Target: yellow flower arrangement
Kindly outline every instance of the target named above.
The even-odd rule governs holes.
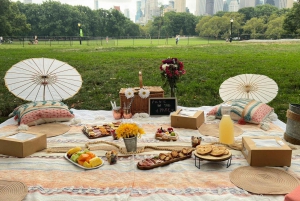
[[[144,130],[135,123],[122,123],[116,130],[116,134],[119,139],[122,138],[129,138],[134,137],[136,136],[140,138],[142,134],[145,134]]]

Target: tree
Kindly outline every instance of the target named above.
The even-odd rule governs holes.
[[[267,17],[266,19],[272,15],[274,13],[278,12],[279,9],[273,5],[267,4],[263,5],[259,5],[254,8],[254,12],[255,12],[254,16],[258,18]]]
[[[199,36],[203,35],[202,31],[206,31],[205,30],[204,24],[212,18],[212,16],[204,16],[199,20],[198,25],[197,23],[195,30],[197,34],[198,32]]]
[[[238,10],[238,13],[240,13],[244,15],[244,19],[243,24],[247,23],[245,22],[247,21],[254,17],[255,12],[254,11],[254,7],[244,7],[246,8],[242,8]]]
[[[217,16],[212,16],[208,21],[204,22],[205,18],[202,19],[198,24],[204,23],[200,28],[200,36],[214,36],[216,40],[222,33],[227,32],[225,31],[229,29],[227,29],[230,24],[228,26],[228,23],[225,23],[225,20],[229,18],[225,18]]]
[[[277,39],[281,38],[281,35],[285,33],[285,30],[283,29],[284,17],[285,16],[279,16],[281,17],[272,18],[274,19],[270,20],[267,26],[267,31],[266,29],[265,36],[266,34],[268,38],[277,38]]]
[[[27,33],[30,29],[30,24],[27,24],[26,17],[26,16],[19,11],[17,4],[8,0],[0,0],[0,20],[1,24],[0,29],[0,35],[3,36],[22,35]]]
[[[300,10],[300,0],[298,0],[298,2],[294,4],[289,13],[286,14],[286,17],[284,21],[283,28],[285,30],[289,33],[296,34],[300,34],[300,14],[299,16]]]
[[[249,33],[250,33],[252,38],[256,38],[258,33],[262,33],[264,29],[265,24],[264,26],[263,20],[255,17],[256,18],[253,18],[247,21],[247,22],[244,26],[244,31],[248,32]]]

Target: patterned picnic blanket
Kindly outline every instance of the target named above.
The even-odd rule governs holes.
[[[231,165],[226,169],[227,161],[215,162],[201,161],[200,169],[196,167],[194,157],[150,170],[138,170],[137,165],[138,161],[158,155],[161,151],[154,150],[134,155],[119,157],[117,164],[109,165],[104,156],[105,150],[93,151],[105,161],[104,165],[97,169],[91,170],[85,170],[73,165],[63,157],[64,153],[48,153],[44,151],[39,152],[25,158],[19,158],[0,155],[0,176],[1,180],[21,181],[27,185],[29,190],[25,200],[30,201],[84,200],[100,201],[107,200],[188,200],[203,200],[207,201],[214,200],[283,200],[285,195],[255,195],[235,186],[229,179],[229,173],[237,167],[249,166],[241,152],[237,150],[231,150],[233,155]],[[81,124],[71,125],[70,131],[62,135],[46,139],[48,148],[55,147],[62,147],[83,146],[87,143],[97,141],[89,139],[80,132],[83,124],[96,124],[110,121],[111,111],[75,111],[75,116],[81,119]],[[146,133],[138,142],[138,146],[152,145],[150,146],[184,147],[191,146],[191,136],[202,136],[204,143],[214,142],[218,139],[208,136],[203,136],[196,130],[184,129],[176,129],[180,137],[176,142],[163,142],[154,139],[154,131],[161,126],[170,126],[169,117],[156,117],[150,119],[135,119],[135,121],[143,125]],[[240,126],[245,132],[235,140],[240,140],[242,136],[256,136],[260,135],[283,136],[283,130],[274,124],[268,132],[251,125]],[[300,153],[298,149],[293,151],[292,164],[287,170],[294,172],[300,180]],[[123,141],[113,141],[112,137],[108,136],[100,139],[105,141],[112,142],[124,147]],[[0,130],[2,134],[9,130],[15,129],[16,125],[4,125]]]

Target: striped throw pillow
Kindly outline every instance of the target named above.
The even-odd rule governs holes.
[[[35,101],[37,102],[32,102],[24,104],[14,109],[14,111],[8,116],[14,116],[14,119],[17,120],[19,125],[24,124],[31,126],[36,125],[53,122],[59,122],[68,121],[74,118],[74,114],[68,109],[68,106],[61,102],[57,101]]]
[[[236,120],[238,121],[242,119],[246,122],[255,124],[259,124],[266,121],[268,122],[270,121],[269,116],[274,113],[274,109],[267,105],[267,104],[251,99],[236,99],[234,100],[228,101],[223,103],[216,106],[210,111],[209,111],[207,115],[211,115],[216,117],[220,119],[222,116],[221,109],[221,105],[226,103],[227,104],[232,105],[230,117],[231,115],[232,120]]]

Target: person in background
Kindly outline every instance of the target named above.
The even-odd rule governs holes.
[[[109,40],[107,35],[106,39],[106,43],[108,43],[108,39]]]
[[[179,39],[179,35],[176,35],[176,46],[178,43]]]
[[[38,39],[36,35],[35,36],[34,44],[38,44]]]
[[[2,44],[3,38],[4,37],[0,36],[0,46]]]

